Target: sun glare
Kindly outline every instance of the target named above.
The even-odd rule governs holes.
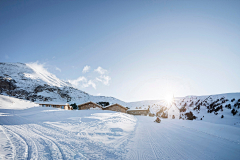
[[[173,95],[169,95],[171,94],[167,95],[166,95],[164,99],[165,99],[166,102],[169,106],[173,101]]]

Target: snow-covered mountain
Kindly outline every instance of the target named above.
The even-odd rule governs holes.
[[[194,96],[178,97],[174,99],[174,104],[180,109],[181,115],[181,119],[188,119],[192,120],[193,119],[210,122],[226,124],[240,125],[240,93],[227,93],[225,94],[210,95],[200,96]],[[169,105],[168,107],[164,100],[151,100],[153,101],[147,100],[149,101],[145,101],[133,102],[127,104],[132,109],[137,109],[141,108],[142,109],[149,108],[150,112],[154,114],[158,114],[159,116],[166,117]]]
[[[161,116],[166,116],[168,107],[164,100],[152,100],[133,102],[127,103],[113,97],[98,96],[94,96],[84,92],[78,89],[73,87],[70,83],[63,81],[59,79],[54,75],[50,73],[40,65],[36,65],[35,63],[30,64],[16,63],[0,63],[0,91],[2,95],[6,95],[17,98],[22,99],[28,100],[39,103],[43,102],[52,103],[74,103],[79,104],[84,103],[89,101],[98,102],[109,102],[110,104],[117,103],[130,108],[131,109],[149,109],[152,114],[157,114]],[[181,119],[192,119],[196,117],[196,119],[201,120],[219,119],[235,117],[240,118],[240,93],[229,93],[225,94],[212,95],[200,96],[191,96],[181,97],[175,98],[175,102],[176,106],[181,110]]]
[[[0,63],[0,91],[2,95],[6,95],[35,102],[43,102],[66,103],[75,103],[79,104],[84,103],[89,101],[98,102],[102,101],[111,103],[118,103],[125,106],[125,102],[112,97],[98,96],[94,96],[84,92],[78,89],[73,87],[70,83],[63,81],[59,79],[54,75],[50,73],[40,65],[33,63],[28,64],[20,63]]]

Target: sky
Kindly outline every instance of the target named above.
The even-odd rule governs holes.
[[[204,1],[172,0],[116,1],[94,0],[68,1],[40,1],[34,0],[26,1],[0,0],[0,62],[10,62],[33,63],[41,65],[61,79],[69,82],[76,87],[92,95],[111,96],[127,102],[146,100],[157,100],[169,95],[177,97],[192,95],[205,95],[236,92],[240,92],[240,8],[240,1]]]

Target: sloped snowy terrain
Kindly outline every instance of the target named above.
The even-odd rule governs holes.
[[[117,103],[122,105],[131,109],[139,108],[144,109],[149,109],[151,113],[160,115],[166,118],[167,112],[167,106],[165,100],[151,100],[127,103],[113,97],[97,96],[93,96],[78,89],[73,87],[70,83],[62,81],[41,66],[35,63],[28,64],[18,63],[0,63],[0,87],[2,95],[6,95],[39,103],[58,103],[60,104],[71,103],[81,104],[89,101],[98,102],[109,102],[110,104]],[[226,124],[236,125],[240,123],[240,93],[228,93],[226,94],[199,96],[188,96],[175,98],[176,106],[181,110],[181,119],[193,119],[195,115],[196,120],[201,120],[207,122],[216,122]],[[192,116],[188,117],[190,113]]]
[[[196,118],[196,120],[201,120],[201,121],[233,125],[239,125],[240,123],[240,93],[227,93],[225,94],[212,95],[200,96],[193,96],[179,97],[175,98],[175,105],[180,109],[181,115],[181,119],[186,119],[191,118],[185,115],[191,112]],[[149,100],[147,101],[132,102],[127,104],[131,109],[133,109],[141,107],[142,109],[147,108],[145,109],[149,108],[150,112],[154,114],[161,112],[161,116],[163,112],[167,114],[167,105],[165,101],[163,100],[155,100],[151,101]]]
[[[36,103],[31,103],[27,101],[1,95],[0,100],[1,104],[0,109],[0,159],[125,159],[130,160],[141,159],[178,159],[182,160],[189,159],[197,160],[208,159],[239,159],[240,153],[240,127],[235,125],[234,126],[200,121],[175,120],[163,119],[161,123],[154,123],[154,117],[140,116],[134,116],[118,112],[98,110],[66,110],[47,107],[36,107]],[[16,105],[10,109],[6,109],[13,101]]]
[[[52,103],[56,102],[65,104],[66,103],[74,103],[81,104],[89,101],[98,102],[109,102],[110,104],[117,103],[125,106],[125,102],[112,97],[98,96],[93,96],[78,89],[73,87],[70,83],[63,81],[59,79],[54,75],[50,73],[42,66],[38,64],[34,63],[25,64],[21,63],[0,63],[0,84],[2,85],[1,90],[1,94],[32,101],[37,102],[48,102]]]
[[[136,117],[126,114],[117,112],[97,110],[84,110],[78,111],[67,110],[45,107],[35,107],[36,104],[32,103],[31,108],[28,101],[21,100],[4,96],[0,96],[1,102],[2,104],[0,108],[0,159],[122,159],[126,151],[124,147],[132,135],[136,122]],[[11,107],[11,109],[5,109],[10,104],[9,101],[14,102],[16,108]]]

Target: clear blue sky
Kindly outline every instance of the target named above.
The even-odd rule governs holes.
[[[240,1],[189,1],[156,0],[150,1],[79,1],[13,1],[1,0],[0,5],[0,62],[20,62],[24,63],[35,62],[42,64],[51,72],[61,79],[77,83],[80,89],[94,95],[112,96],[128,102],[133,101],[159,99],[168,94],[173,94],[177,96],[217,94],[229,92],[240,92]],[[103,75],[93,70],[99,67],[106,70]],[[87,65],[91,68],[83,73],[83,68]]]

